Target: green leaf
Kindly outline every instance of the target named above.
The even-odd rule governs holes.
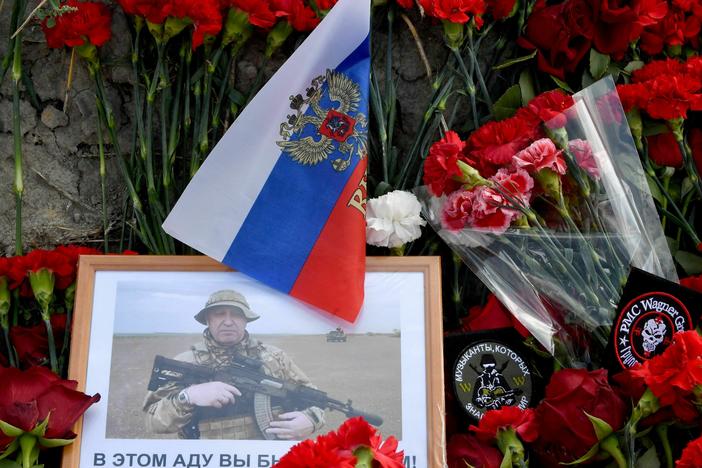
[[[680,250],[675,253],[674,258],[678,262],[688,275],[695,275],[702,274],[702,257],[699,256],[690,252]]]
[[[624,67],[623,71],[630,74],[639,69],[641,68],[646,64],[642,61],[638,60],[635,60],[630,62]]]
[[[4,450],[0,455],[0,462],[5,458],[13,454],[18,447],[19,443],[17,439],[14,439]]]
[[[592,84],[596,81],[588,70],[584,70],[583,73],[581,80],[581,84],[582,88],[586,88]]]
[[[616,83],[622,71],[620,67],[614,63],[610,63],[607,69],[607,73],[611,75],[614,82]]]
[[[646,173],[646,177],[651,194],[651,195],[659,204],[663,205],[664,203],[665,197],[658,185],[653,179],[653,177]]]
[[[679,243],[677,239],[672,238],[668,236],[666,236],[666,240],[670,251],[672,255],[675,255],[679,248]]]
[[[635,468],[660,468],[661,465],[655,446],[652,446],[641,456],[636,460]]]
[[[15,461],[11,460],[3,459],[4,460],[0,460],[0,468],[23,468],[20,464]]]
[[[386,182],[382,181],[376,186],[375,195],[377,197],[379,197],[393,190],[392,186]]]
[[[521,95],[522,105],[525,106],[535,97],[535,93],[532,75],[529,69],[526,69],[521,72],[519,79],[519,84]]]
[[[695,185],[689,177],[687,177],[683,180],[682,184],[681,193],[681,198],[684,198],[689,192],[695,188]]]
[[[50,411],[49,413],[45,419],[33,429],[29,432],[38,437],[43,437],[46,432],[48,425],[50,415]]]
[[[503,120],[510,117],[521,107],[522,103],[521,93],[519,85],[513,85],[505,91],[505,93],[494,103],[492,113],[496,120]]]
[[[590,54],[589,71],[593,78],[597,80],[603,77],[607,71],[610,63],[610,59],[609,55],[598,53],[594,48],[590,49]]]
[[[493,67],[495,71],[504,69],[519,63],[528,61],[534,58],[537,54],[537,50],[534,50],[532,53],[525,56],[519,57],[512,59],[506,61]]]
[[[48,448],[60,447],[64,446],[69,445],[74,442],[75,439],[49,439],[40,437],[38,441],[40,446]]]
[[[614,432],[613,428],[605,421],[599,418],[584,412],[592,424],[599,441],[603,440],[609,436]]]
[[[555,82],[557,86],[571,94],[575,93],[573,91],[567,83],[552,75],[549,75],[554,82]]]
[[[9,437],[18,437],[25,432],[23,430],[1,420],[0,421],[0,431]]]
[[[578,459],[568,463],[560,463],[567,466],[581,464],[595,456],[599,451],[599,444],[595,444],[591,449]]]

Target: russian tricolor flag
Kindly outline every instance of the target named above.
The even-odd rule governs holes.
[[[349,321],[354,321],[362,305],[365,267],[365,222],[367,134],[369,117],[368,94],[370,66],[369,36],[370,0],[341,0],[248,105],[212,151],[163,224],[166,232],[203,253],[272,287]]]

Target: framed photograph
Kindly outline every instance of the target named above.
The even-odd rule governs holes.
[[[354,324],[312,308],[203,256],[83,256],[80,260],[69,377],[78,381],[84,392],[103,396],[77,424],[78,439],[64,450],[63,468],[130,466],[270,466],[298,442],[334,430],[346,419],[360,414],[377,427],[384,437],[394,435],[405,453],[406,468],[444,467],[445,455],[440,265],[438,257],[368,257],[363,310]]]

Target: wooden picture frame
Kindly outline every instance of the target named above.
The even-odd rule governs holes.
[[[367,258],[366,301],[355,325],[324,313],[269,288],[204,256],[82,256],[80,260],[68,378],[79,381],[79,389],[90,394],[101,393],[102,399],[76,423],[77,440],[63,450],[63,468],[83,468],[92,466],[175,466],[208,462],[209,466],[269,466],[298,441],[266,440],[174,440],[174,434],[157,435],[146,431],[144,406],[145,384],[151,374],[154,352],[172,358],[174,346],[187,351],[186,339],[198,341],[204,327],[193,319],[211,293],[222,288],[236,290],[247,296],[252,310],[269,319],[248,323],[247,331],[262,341],[282,345],[318,388],[341,401],[353,397],[354,407],[374,409],[386,421],[378,428],[383,436],[398,435],[407,468],[445,467],[445,448],[440,257],[371,257]],[[328,424],[310,437],[336,429],[334,421],[346,419],[345,414],[325,412]],[[328,332],[326,342],[320,330],[335,330],[335,326],[341,327],[348,342],[335,343]],[[200,327],[197,335],[189,333],[192,326]],[[331,375],[343,370],[344,380]],[[377,379],[394,379],[398,386]],[[366,390],[353,392],[354,384]]]

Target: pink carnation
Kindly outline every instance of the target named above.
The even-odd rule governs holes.
[[[524,203],[528,204],[531,198],[531,194],[534,184],[533,178],[528,174],[526,170],[520,168],[512,169],[502,168],[490,179],[499,185],[498,192],[505,191],[509,193],[512,197],[517,198]]]
[[[580,139],[575,139],[568,142],[569,149],[575,158],[578,165],[590,175],[594,180],[599,180],[600,176],[600,173],[590,145],[587,141]]]
[[[460,190],[452,193],[448,196],[446,201],[443,206],[441,217],[442,225],[447,229],[454,231],[462,229],[469,223],[472,215],[475,196],[475,190],[468,191]]]
[[[566,165],[561,153],[550,139],[546,138],[542,138],[534,142],[528,147],[513,156],[512,162],[515,167],[524,169],[531,174],[535,173],[543,169],[549,169],[561,175],[565,174],[566,170]]]
[[[497,234],[501,234],[509,227],[513,220],[521,216],[521,212],[509,207],[514,205],[504,198],[503,195],[494,189],[486,186],[481,186],[475,192],[475,197],[472,209],[472,215],[469,221],[471,227],[490,230]]]

